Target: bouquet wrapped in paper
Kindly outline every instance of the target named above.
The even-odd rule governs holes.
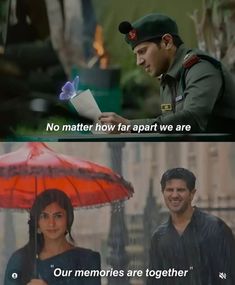
[[[77,76],[74,80],[73,82],[66,82],[66,84],[62,87],[62,91],[60,94],[60,100],[69,100],[79,114],[81,116],[88,119],[93,120],[94,124],[98,122],[98,119],[101,114],[101,112],[90,90],[88,89],[84,91],[79,91],[79,77]],[[92,133],[96,133],[94,129],[93,129]]]

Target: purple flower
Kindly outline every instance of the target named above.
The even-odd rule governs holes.
[[[77,94],[78,89],[79,85],[79,76],[76,76],[72,83],[70,81],[66,82],[64,86],[62,87],[62,91],[59,96],[59,99],[62,100],[68,100],[70,99]]]

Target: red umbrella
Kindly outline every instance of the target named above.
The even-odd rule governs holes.
[[[33,142],[25,144],[16,151],[0,156],[0,208],[16,208],[27,209],[31,208],[33,202],[36,196],[45,189],[50,188],[57,188],[63,190],[70,198],[74,207],[84,207],[104,204],[118,201],[130,198],[134,191],[130,183],[126,181],[119,175],[110,169],[88,161],[78,160],[66,155],[54,152],[46,144],[37,142]]]

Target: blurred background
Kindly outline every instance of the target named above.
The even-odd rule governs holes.
[[[97,250],[101,253],[102,261],[102,269],[115,268],[138,270],[145,270],[148,263],[148,250],[152,234],[158,225],[168,217],[168,211],[163,202],[160,185],[160,179],[162,175],[168,168],[177,167],[185,167],[193,171],[197,178],[196,184],[197,192],[193,204],[212,214],[222,218],[231,228],[235,236],[235,222],[234,218],[235,210],[235,180],[234,176],[235,168],[235,143],[209,142],[190,142],[174,143],[128,142],[124,143],[114,142],[107,143],[103,142],[87,142],[65,143],[51,142],[46,144],[58,152],[70,155],[76,158],[88,160],[110,167],[133,184],[135,191],[134,196],[129,200],[123,203],[119,210],[113,208],[109,206],[101,208],[75,210],[75,221],[73,227],[73,236],[77,245]],[[5,267],[10,255],[18,248],[22,247],[28,240],[28,230],[27,226],[28,216],[27,212],[0,209],[0,228],[2,229],[0,237],[0,260],[1,264],[0,275],[0,284],[3,284],[3,279]],[[102,285],[145,285],[145,278],[132,278],[124,280],[117,278],[102,279]],[[0,145],[0,154],[18,149],[21,143],[2,143]]]
[[[0,127],[0,138],[16,138],[23,135],[32,134],[44,134],[47,122],[53,122],[59,124],[83,121],[68,102],[59,102],[58,96],[64,83],[68,80],[72,80],[76,75],[80,76],[80,89],[91,89],[102,111],[113,111],[129,118],[153,117],[159,114],[158,90],[159,86],[156,80],[151,79],[135,66],[135,59],[131,50],[125,43],[123,37],[117,30],[119,23],[124,20],[133,21],[147,13],[158,12],[167,14],[177,21],[181,35],[187,46],[192,47],[199,47],[222,60],[233,73],[235,69],[235,54],[234,49],[235,27],[235,0],[181,0],[177,2],[177,10],[174,1],[150,0],[144,2],[140,0],[118,0],[39,0],[35,1],[25,0],[0,0],[0,95],[2,100],[0,109],[1,117],[4,122]]]

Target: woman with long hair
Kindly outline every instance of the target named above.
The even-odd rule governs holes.
[[[67,195],[62,191],[57,189],[47,189],[37,196],[30,212],[29,227],[29,242],[22,248],[13,253],[8,263],[5,275],[4,285],[78,285],[101,285],[100,277],[83,277],[75,272],[83,272],[93,270],[97,272],[100,270],[100,254],[91,250],[74,246],[74,242],[71,233],[71,228],[73,223],[74,215],[71,202]]]

